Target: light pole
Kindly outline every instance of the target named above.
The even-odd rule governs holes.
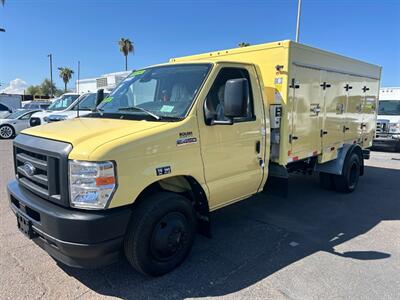
[[[300,26],[301,9],[301,6],[302,0],[298,0],[298,8],[297,17],[296,34],[296,42],[299,42]]]
[[[54,96],[53,85],[52,68],[52,54],[48,54],[50,67],[50,74],[51,90],[51,98],[55,97]]]
[[[78,61],[78,73],[77,88],[77,92],[79,95],[79,87],[80,81],[79,83],[80,77],[80,61]]]

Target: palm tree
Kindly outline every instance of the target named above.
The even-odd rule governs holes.
[[[134,53],[134,45],[129,39],[121,38],[118,43],[119,45],[119,49],[123,54],[125,57],[125,69],[127,72],[128,66],[127,57],[130,52]]]
[[[72,75],[74,72],[74,71],[66,67],[60,67],[57,69],[61,72],[59,73],[60,79],[61,77],[63,81],[65,86],[65,92],[67,92],[67,84],[72,77]]]

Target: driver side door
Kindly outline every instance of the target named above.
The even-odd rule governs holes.
[[[224,64],[215,67],[217,75],[205,99],[198,108],[198,119],[200,132],[201,152],[204,166],[205,178],[210,194],[210,206],[212,210],[242,199],[255,193],[259,190],[264,174],[265,137],[264,122],[261,92],[257,84],[257,79],[254,66],[248,65]],[[250,92],[250,107],[246,118],[233,118],[233,125],[207,125],[205,121],[204,106],[207,100],[206,107],[212,107],[217,117],[221,118],[221,109],[220,100],[222,94],[221,89],[228,79],[246,78],[249,84]]]

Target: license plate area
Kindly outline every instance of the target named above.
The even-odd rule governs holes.
[[[30,239],[31,239],[34,237],[34,233],[32,229],[32,222],[21,214],[17,213],[16,218],[17,216],[17,224],[18,228],[24,235]]]

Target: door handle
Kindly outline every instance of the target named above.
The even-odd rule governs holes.
[[[350,128],[345,126],[343,126],[343,132],[345,132],[349,130],[350,130]]]
[[[256,141],[255,149],[257,154],[260,154],[261,150],[261,142],[260,141]]]
[[[323,137],[323,135],[327,135],[328,133],[328,132],[321,129],[320,133],[320,137]]]
[[[361,128],[365,128],[367,125],[368,124],[362,123],[361,124]]]

